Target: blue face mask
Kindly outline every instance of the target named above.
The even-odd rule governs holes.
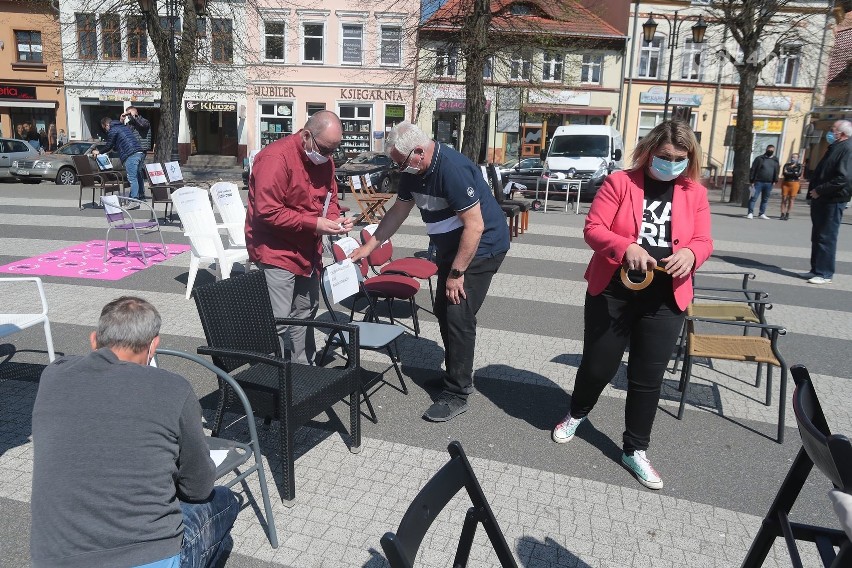
[[[649,169],[652,177],[661,181],[670,181],[675,179],[683,173],[688,167],[689,160],[687,159],[677,162],[670,161],[654,156]]]
[[[826,140],[829,145],[833,144],[836,140],[836,136],[835,136],[834,132],[830,131],[826,133]]]

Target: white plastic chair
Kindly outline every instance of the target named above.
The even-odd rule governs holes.
[[[217,267],[217,276],[220,280],[229,278],[234,262],[245,263],[247,271],[249,266],[246,246],[225,248],[218,230],[208,192],[198,187],[185,186],[172,193],[172,202],[185,230],[185,236],[189,238],[191,247],[190,264],[187,285],[186,298],[189,299],[201,261],[215,262]]]
[[[217,182],[210,189],[214,207],[220,216],[222,223],[219,227],[227,230],[231,244],[235,246],[246,246],[245,237],[246,208],[242,201],[237,184],[228,182]]]
[[[43,286],[41,279],[37,277],[0,277],[0,283],[11,282],[34,282],[37,286],[42,308],[40,313],[0,313],[0,339],[39,324],[43,324],[47,348],[50,362],[54,361],[55,355],[48,315],[48,308]],[[14,302],[6,301],[5,306],[11,306]]]

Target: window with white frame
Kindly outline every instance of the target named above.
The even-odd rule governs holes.
[[[341,57],[340,62],[346,65],[361,65],[363,62],[363,24],[348,23],[342,25]]]
[[[285,61],[286,53],[285,49],[286,43],[286,28],[284,22],[268,21],[264,21],[264,59],[274,61]]]
[[[641,41],[639,64],[637,71],[637,76],[647,78],[659,78],[661,69],[660,62],[661,52],[663,48],[664,39],[662,35],[658,35],[649,43]]]
[[[602,73],[603,55],[591,55],[587,54],[582,57],[581,78],[581,83],[586,84],[591,84],[600,85],[602,81]]]
[[[435,75],[439,77],[454,77],[457,75],[458,51],[456,46],[441,46],[436,48],[435,59]]]
[[[690,37],[685,40],[683,49],[681,53],[681,79],[699,81],[703,80],[704,62],[704,43],[694,43]]]
[[[42,35],[40,31],[30,30],[15,30],[16,49],[18,62],[39,63],[43,63],[42,48]]]
[[[663,121],[664,111],[648,111],[640,110],[639,123],[637,133],[637,142],[649,133],[652,129]],[[689,121],[690,127],[694,130],[696,126],[697,113],[693,112]],[[671,108],[669,111],[668,118],[671,119],[672,115]]]
[[[529,80],[531,76],[532,58],[531,52],[527,50],[517,50],[512,53],[510,63],[510,78],[514,80]]]
[[[542,80],[549,82],[562,82],[563,59],[561,54],[552,52],[543,52],[542,76]]]
[[[380,31],[380,64],[387,66],[401,66],[402,37],[402,30],[401,26],[395,25],[382,25]]]
[[[776,85],[795,86],[799,69],[799,65],[801,56],[801,46],[786,46],[781,48],[778,58],[777,69],[775,81]]]
[[[302,59],[304,63],[323,63],[324,59],[324,40],[325,24],[320,22],[305,22],[302,24],[303,34],[303,40]]]

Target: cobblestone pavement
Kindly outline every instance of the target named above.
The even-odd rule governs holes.
[[[277,425],[260,429],[280,547],[272,550],[258,519],[259,486],[255,476],[241,489],[249,498],[234,527],[235,546],[226,566],[386,567],[378,539],[395,528],[414,495],[447,459],[446,444],[453,439],[461,440],[519,564],[525,567],[738,567],[800,443],[788,403],[786,443],[773,442],[778,414],[777,372],[770,405],[765,405],[766,390],[755,386],[754,365],[724,362],[696,365],[684,421],[676,420],[678,375],[667,374],[649,455],[665,480],[665,489],[656,493],[639,486],[618,464],[626,382],[623,366],[575,440],[563,447],[550,442],[549,429],[565,414],[582,349],[583,273],[590,254],[582,239],[583,215],[532,212],[529,232],[515,241],[480,314],[476,362],[476,388],[470,411],[447,424],[428,424],[419,417],[436,391],[443,355],[436,321],[421,311],[422,338],[407,335],[399,342],[403,369],[411,387],[407,396],[385,385],[373,397],[380,423],[363,422],[363,452],[348,452],[345,431],[335,413],[318,418],[297,433],[296,505],[286,509],[279,500],[280,462],[275,454]],[[745,221],[742,208],[713,202],[715,252],[705,270],[749,270],[757,274],[752,286],[772,293],[769,321],[788,328],[780,346],[789,363],[808,364],[833,431],[852,432],[848,354],[852,341],[852,228],[848,219],[841,231],[837,274],[832,284],[815,288],[796,275],[808,271],[810,221],[801,203],[790,221]],[[36,328],[7,338],[0,348],[0,446],[0,566],[27,566],[32,460],[30,415],[45,355],[43,335]],[[204,341],[193,301],[183,299],[189,258],[185,254],[116,282],[44,277],[56,350],[70,354],[86,352],[88,335],[104,303],[123,293],[139,294],[153,302],[163,314],[163,345],[191,352]],[[101,209],[76,210],[76,191],[58,187],[0,184],[0,265],[103,236],[105,225]],[[450,565],[468,502],[457,496],[428,533],[417,562],[426,567]],[[825,478],[813,473],[794,514],[802,521],[834,525]],[[209,421],[216,399],[214,379],[173,360],[162,364],[188,377],[199,395]],[[411,216],[393,240],[399,257],[425,250],[427,243],[419,217]],[[474,545],[471,566],[494,566],[498,563],[481,530]],[[21,308],[38,299],[10,292],[8,284],[0,283],[0,298]],[[701,285],[736,285],[734,276],[703,276]],[[165,226],[166,242],[186,242],[177,226]],[[766,566],[790,565],[777,545]],[[386,358],[365,352],[364,365],[378,370]],[[235,417],[228,435],[245,436],[246,428]],[[800,547],[808,565],[817,558],[811,547]],[[195,286],[213,282],[212,275],[201,273]],[[429,304],[427,287],[419,295],[420,305]],[[335,412],[346,423],[344,406]]]

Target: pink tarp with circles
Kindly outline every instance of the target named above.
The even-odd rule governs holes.
[[[125,249],[123,240],[111,240],[106,262],[103,261],[105,240],[93,240],[88,242],[49,252],[30,258],[13,262],[0,267],[0,272],[9,274],[26,275],[53,276],[102,280],[119,280],[144,269],[163,262],[190,249],[189,245],[171,244],[167,245],[168,251],[166,255],[161,244],[142,242],[148,264],[143,264],[138,242],[129,242],[129,250]]]

